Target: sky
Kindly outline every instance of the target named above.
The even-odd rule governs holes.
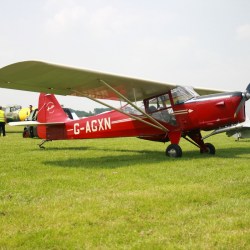
[[[149,80],[215,89],[244,91],[250,81],[250,0],[212,0],[208,1],[192,0],[125,0],[21,0],[1,1],[0,15],[0,68],[16,62],[28,60],[37,60],[72,66]],[[21,91],[0,89],[0,105],[18,104],[25,106],[32,104],[36,107],[39,94]],[[100,105],[83,98],[58,96],[59,102],[65,106],[80,110],[91,111]]]

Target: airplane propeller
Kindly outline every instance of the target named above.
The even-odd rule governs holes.
[[[242,92],[242,98],[234,114],[234,117],[236,117],[241,109],[242,107],[249,98],[250,100],[250,83],[247,87],[245,92]]]

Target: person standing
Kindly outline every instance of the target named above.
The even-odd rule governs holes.
[[[5,113],[2,109],[2,106],[0,106],[0,137],[2,132],[4,137],[6,135],[5,132],[5,124],[6,120]]]
[[[30,115],[33,109],[33,106],[31,105],[29,105],[29,106]]]

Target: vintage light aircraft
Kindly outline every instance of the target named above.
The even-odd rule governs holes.
[[[45,140],[40,144],[40,148],[48,140],[77,139],[119,137],[128,137],[133,136],[143,139],[162,142],[171,142],[166,151],[166,155],[172,157],[182,157],[182,150],[179,145],[180,139],[184,138],[199,148],[201,153],[215,154],[215,148],[212,144],[204,142],[201,132],[214,130],[211,135],[230,130],[230,126],[243,122],[245,118],[245,103],[250,97],[250,83],[245,92],[232,92],[220,93],[216,90],[186,87],[125,77],[63,66],[35,61],[26,61],[13,64],[0,69],[0,87],[5,88],[41,92],[38,107],[38,135]],[[103,99],[127,102],[122,108],[116,108],[112,111],[80,120],[72,120],[68,118],[53,94],[83,96],[109,107],[112,107],[101,100]]]
[[[7,106],[5,110],[5,113],[7,121],[8,122],[24,121],[30,114],[30,110],[33,108],[28,107],[22,108],[22,106],[18,105],[14,105],[10,106]]]

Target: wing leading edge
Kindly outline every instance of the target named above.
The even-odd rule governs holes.
[[[84,96],[98,99],[121,100],[118,96],[106,86],[102,83],[105,82],[132,102],[136,100],[138,101],[150,97],[155,96],[175,87],[177,85],[173,84],[163,83],[138,79],[110,74],[82,69],[36,61],[25,61],[9,65],[0,69],[0,87],[3,88],[13,89],[37,92],[51,93],[61,95],[65,95]],[[196,88],[195,89],[200,95],[207,94],[217,93],[222,91]]]

